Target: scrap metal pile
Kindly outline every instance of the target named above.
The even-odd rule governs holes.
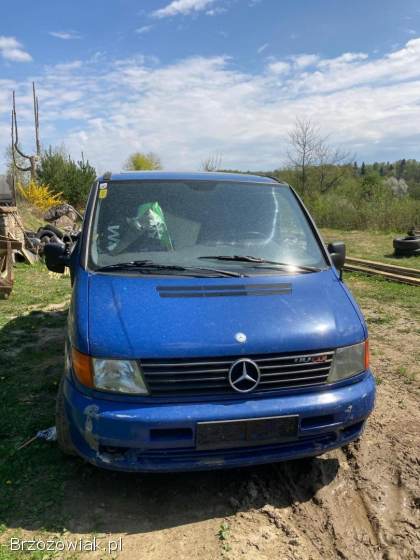
[[[36,232],[25,230],[25,236],[37,255],[43,255],[44,248],[47,244],[52,243],[64,244],[70,247],[77,239],[79,229],[78,220],[83,218],[70,204],[64,203],[52,207],[45,213],[44,219],[47,223],[39,228]]]

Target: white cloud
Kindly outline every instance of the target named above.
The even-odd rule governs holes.
[[[80,39],[81,37],[79,33],[75,31],[70,30],[68,31],[50,31],[49,34],[53,37],[63,40],[71,40]]]
[[[149,32],[152,28],[154,26],[148,25],[147,25],[140,27],[135,30],[137,34],[145,34]]]
[[[205,10],[209,5],[214,3],[216,0],[174,0],[166,6],[153,12],[152,15],[158,18],[170,17],[178,15],[186,15],[190,13]]]
[[[319,56],[315,54],[301,54],[303,55],[298,55],[294,57],[293,58],[295,65],[300,68],[304,68],[308,66],[313,65],[317,63],[319,59]]]
[[[227,12],[227,8],[221,7],[217,7],[213,8],[206,10],[205,14],[208,16],[215,16],[220,15]]]
[[[288,62],[280,61],[275,61],[277,62],[272,62],[268,65],[268,69],[270,73],[277,74],[277,75],[287,73],[290,69],[290,65]]]
[[[262,54],[269,46],[269,44],[268,43],[264,43],[264,44],[260,46],[257,50],[258,55],[259,54]]]
[[[296,65],[296,57],[273,61],[260,73],[243,73],[229,57],[192,57],[167,65],[142,57],[111,61],[104,57],[73,61],[47,68],[37,78],[42,127],[41,134],[44,145],[64,143],[75,158],[83,151],[100,171],[120,168],[129,153],[136,150],[159,152],[166,169],[196,169],[209,153],[221,153],[225,167],[244,169],[271,169],[281,164],[286,150],[287,134],[297,114],[312,117],[335,144],[358,154],[362,159],[412,157],[418,156],[420,109],[420,39],[412,39],[401,49],[381,56],[370,57],[365,53],[344,53],[332,59],[319,58],[310,65]],[[10,89],[17,88],[18,112],[23,146],[33,141],[33,131],[30,86],[27,81],[13,83],[0,80],[0,129],[8,130]],[[7,133],[0,138],[0,154],[4,152],[8,139]]]
[[[30,54],[24,50],[22,44],[14,37],[0,36],[0,54],[5,60],[19,62],[28,62],[32,60],[32,58]]]

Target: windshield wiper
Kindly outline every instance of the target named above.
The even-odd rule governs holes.
[[[243,277],[247,275],[236,272],[223,270],[212,268],[163,264],[156,263],[149,260],[135,260],[126,262],[110,264],[110,265],[103,266],[95,270],[97,272],[104,272],[116,270],[139,270],[146,273],[151,272],[165,271],[182,272],[210,272],[214,275],[233,277]]]
[[[267,264],[285,268],[293,267],[296,271],[301,272],[318,272],[322,269],[316,267],[301,265],[296,265],[291,263],[287,263],[275,261],[253,256],[237,255],[211,255],[207,256],[201,256],[197,258],[204,259],[212,259],[226,261],[246,262],[260,264]]]

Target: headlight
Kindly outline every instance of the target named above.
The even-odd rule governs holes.
[[[137,394],[149,394],[145,385],[141,371],[136,361],[92,358],[93,368],[93,383],[95,388],[106,391]]]
[[[335,382],[358,374],[369,368],[369,359],[368,340],[364,341],[364,342],[350,346],[338,348],[336,349],[332,366],[328,378],[328,382]]]

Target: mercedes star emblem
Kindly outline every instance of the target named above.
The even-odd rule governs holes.
[[[259,368],[256,363],[249,359],[243,358],[234,362],[230,369],[228,378],[231,386],[234,390],[243,393],[249,392],[255,389],[259,384],[261,375]]]

